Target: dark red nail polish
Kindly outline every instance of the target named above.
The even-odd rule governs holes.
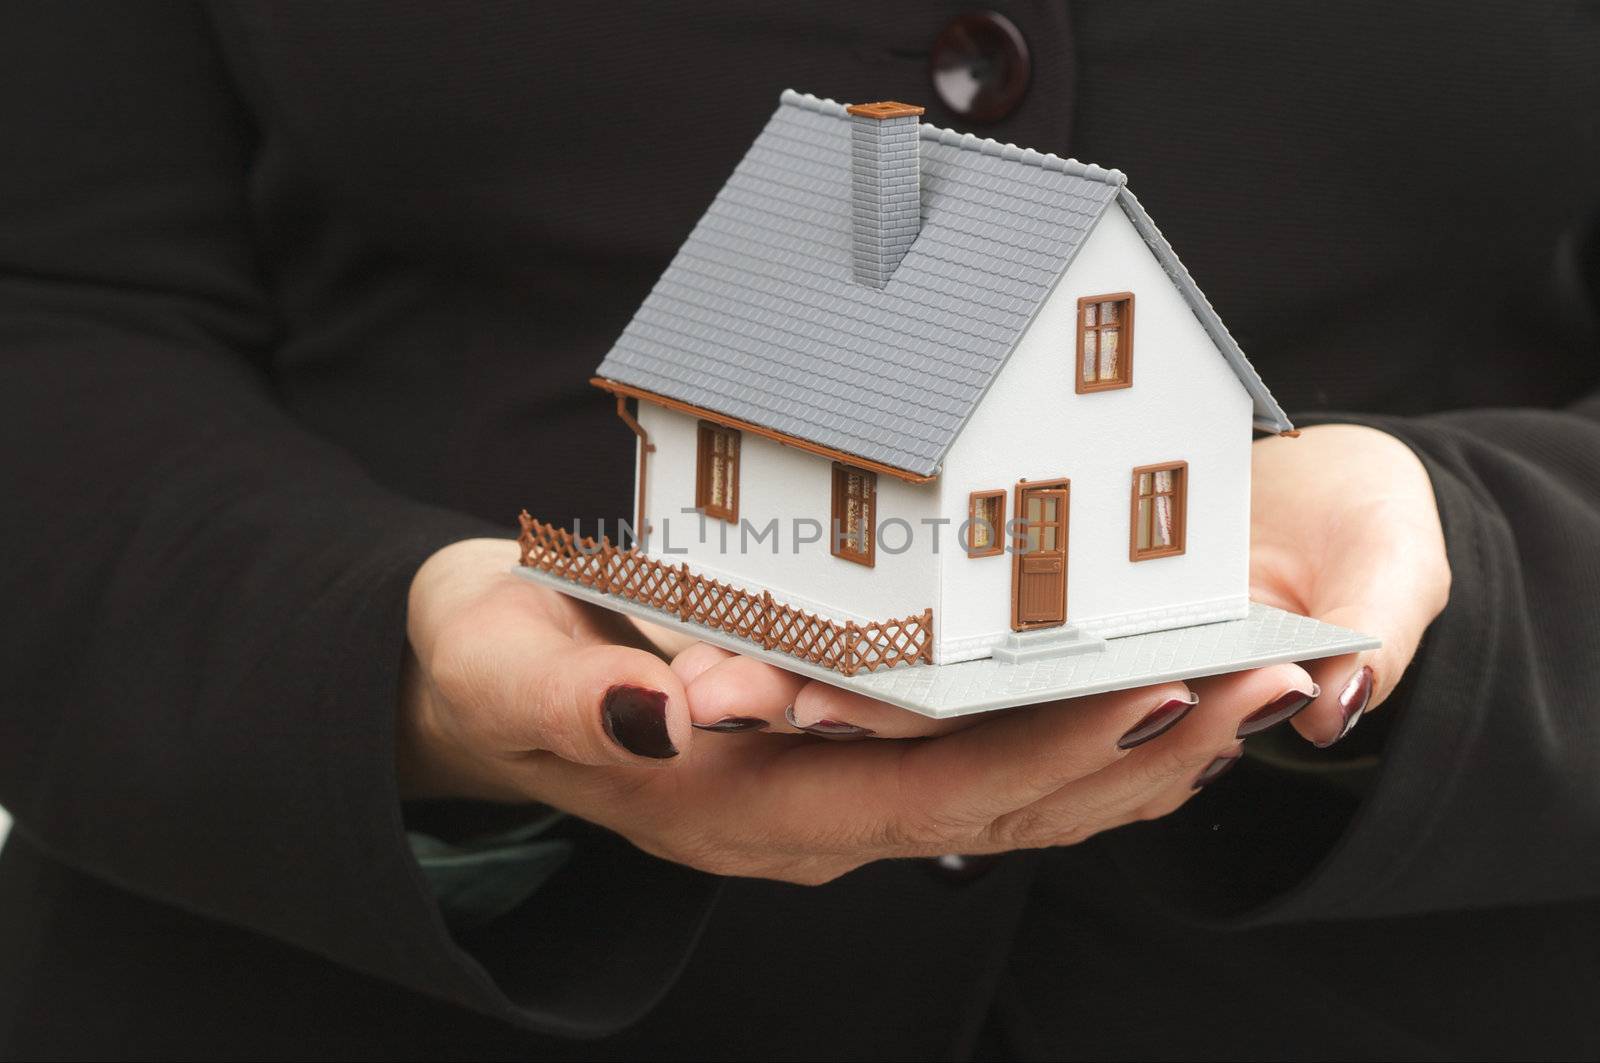
[[[1371,666],[1362,666],[1342,687],[1337,699],[1342,714],[1343,722],[1340,732],[1332,741],[1318,744],[1322,749],[1333,745],[1348,735],[1359,722],[1367,708],[1373,694],[1375,676]]]
[[[602,717],[606,733],[619,745],[632,754],[654,759],[665,759],[679,755],[668,732],[665,716],[667,694],[656,690],[619,683],[607,690],[602,700]]]
[[[731,715],[708,724],[694,723],[694,727],[700,730],[719,733],[737,733],[764,729],[767,725],[765,720],[754,717],[735,716]]]
[[[1124,750],[1131,749],[1159,736],[1175,726],[1198,703],[1198,696],[1191,694],[1188,699],[1174,698],[1163,703],[1144,717],[1117,741],[1117,747]]]
[[[1295,716],[1320,695],[1320,688],[1314,686],[1310,693],[1293,690],[1287,692],[1245,718],[1238,727],[1236,737],[1241,739],[1268,729]]]
[[[1234,767],[1241,758],[1240,754],[1235,754],[1219,756],[1197,775],[1191,788],[1197,790],[1213,782],[1225,774]]]
[[[800,724],[794,715],[794,708],[791,704],[785,711],[785,717],[790,725],[805,733],[827,738],[859,738],[872,736],[876,732],[871,729],[847,723],[823,719],[811,724]]]

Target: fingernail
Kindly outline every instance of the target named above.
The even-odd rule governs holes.
[[[765,720],[754,717],[735,716],[731,715],[708,724],[694,723],[693,727],[700,730],[721,733],[733,733],[751,731],[764,729],[767,725]]]
[[[672,743],[665,719],[667,695],[661,691],[619,683],[607,690],[602,700],[602,716],[606,732],[618,745],[633,754],[654,759],[664,759],[676,756],[679,752]]]
[[[875,734],[874,730],[855,725],[826,719],[803,725],[796,718],[792,704],[785,711],[785,718],[790,725],[806,733],[827,738],[862,738]]]
[[[1259,733],[1293,717],[1319,696],[1320,688],[1314,685],[1310,693],[1294,690],[1290,690],[1248,716],[1240,724],[1236,734],[1237,739]]]
[[[1334,739],[1325,743],[1317,743],[1318,747],[1326,748],[1333,745],[1348,735],[1360,721],[1371,699],[1374,687],[1374,672],[1370,666],[1363,666],[1347,681],[1338,694],[1337,701],[1342,714],[1343,724],[1339,733]]]
[[[1225,774],[1234,767],[1241,758],[1240,754],[1236,753],[1217,757],[1198,774],[1192,784],[1192,789],[1197,790],[1213,782]]]
[[[1198,695],[1190,693],[1187,699],[1173,698],[1163,703],[1144,717],[1117,741],[1117,747],[1123,750],[1132,749],[1161,735],[1177,724],[1199,701]]]

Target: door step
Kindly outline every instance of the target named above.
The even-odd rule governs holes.
[[[1011,633],[991,650],[992,658],[1001,663],[1014,664],[1031,660],[1100,652],[1106,648],[1106,639],[1085,634],[1071,623],[1054,627]]]

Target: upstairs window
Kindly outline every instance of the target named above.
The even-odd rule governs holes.
[[[1132,528],[1130,539],[1130,560],[1137,561],[1182,554],[1185,548],[1187,497],[1187,466],[1185,461],[1137,468],[1133,471]]]
[[[1081,298],[1078,303],[1078,367],[1075,390],[1079,393],[1130,387],[1133,346],[1133,295],[1127,292]]]
[[[876,474],[835,462],[833,470],[832,511],[832,552],[835,556],[870,567],[875,564],[875,512]]]
[[[732,523],[738,520],[738,492],[740,432],[702,420],[698,429],[698,439],[695,504],[705,515]]]

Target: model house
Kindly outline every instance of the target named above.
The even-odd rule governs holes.
[[[855,624],[931,611],[933,664],[1093,651],[1107,639],[1246,617],[1252,431],[1290,432],[1291,424],[1118,172],[919,123],[920,108],[891,102],[851,106],[785,91],[777,109],[596,373],[640,438],[637,504],[642,553],[836,621]]]

